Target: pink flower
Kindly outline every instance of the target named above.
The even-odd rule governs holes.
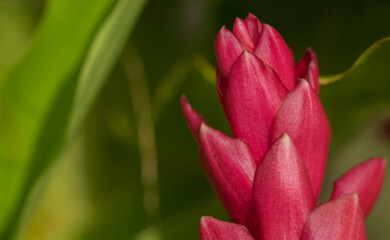
[[[315,54],[310,48],[302,59],[294,66],[293,54],[280,35],[273,27],[262,23],[250,13],[245,20],[236,19],[232,33],[223,26],[215,39],[215,47],[217,59],[217,91],[234,136],[230,137],[210,127],[199,113],[194,111],[183,95],[181,105],[189,127],[199,144],[200,160],[206,175],[231,218],[232,223],[219,221],[211,217],[202,217],[200,228],[200,238],[205,240],[212,239],[353,239],[366,239],[364,220],[372,208],[378,196],[384,180],[385,164],[384,158],[372,158],[352,169],[335,182],[333,193],[330,201],[315,207],[323,179],[331,134],[329,123],[319,99],[318,66]]]

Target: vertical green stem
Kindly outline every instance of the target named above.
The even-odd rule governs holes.
[[[158,182],[158,159],[155,141],[155,131],[152,119],[152,111],[148,87],[144,71],[143,63],[139,56],[130,51],[126,51],[123,59],[124,67],[129,83],[131,98],[135,119],[141,162],[141,175],[144,193],[143,194],[143,202],[148,223],[149,225],[159,224],[159,205]]]

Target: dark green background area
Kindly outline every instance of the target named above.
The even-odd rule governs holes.
[[[180,109],[179,98],[184,93],[192,104],[206,119],[215,128],[230,134],[230,130],[220,105],[209,71],[216,64],[213,47],[215,37],[222,25],[231,30],[236,17],[244,18],[250,12],[254,14],[263,22],[274,26],[293,50],[296,61],[303,55],[307,47],[312,47],[317,54],[321,76],[346,71],[361,53],[376,41],[390,35],[390,1],[299,1],[167,0],[149,0],[146,5],[127,43],[127,48],[131,48],[143,65],[151,103],[158,158],[158,188],[160,200],[159,219],[147,220],[142,202],[143,193],[140,170],[140,153],[137,137],[136,120],[127,77],[125,73],[122,58],[118,60],[88,115],[79,136],[54,167],[36,207],[26,225],[25,239],[187,239],[198,239],[198,226],[201,215],[210,215],[222,220],[229,220],[202,171],[198,159],[198,146],[188,130]],[[328,200],[333,181],[352,166],[371,156],[382,155],[390,157],[389,97],[378,97],[374,94],[362,95],[365,86],[387,86],[389,90],[390,78],[378,77],[372,72],[372,78],[367,78],[368,74],[353,76],[354,81],[321,86],[320,95],[334,131],[321,202]],[[0,0],[0,77],[24,55],[45,8],[45,2],[36,0]],[[368,239],[390,239],[388,220],[390,213],[390,182],[386,180],[382,195],[367,222]],[[384,89],[380,96],[386,96]]]

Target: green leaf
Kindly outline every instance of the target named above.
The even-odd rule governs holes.
[[[0,97],[0,187],[1,191],[0,206],[0,239],[11,239],[14,235],[14,227],[18,225],[30,190],[61,151],[68,143],[68,139],[76,134],[93,100],[118,56],[133,25],[143,5],[146,0],[57,0],[50,2],[31,47],[24,57],[2,82]]]
[[[88,109],[103,83],[118,57],[125,43],[128,34],[132,28],[146,0],[119,0],[115,7],[110,15],[102,25],[89,51],[86,61],[85,61],[81,72],[75,99],[74,109],[69,130],[70,136],[73,136],[79,128],[86,114]]]
[[[369,120],[375,115],[387,110],[390,104],[390,73],[389,69],[390,57],[390,38],[386,38],[377,42],[367,49],[358,59],[351,68],[340,74],[320,78],[320,83],[326,85],[321,88],[320,95],[331,124],[333,131],[333,137],[332,144],[340,147],[340,143],[344,141],[361,128]]]

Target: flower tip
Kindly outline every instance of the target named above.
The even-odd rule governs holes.
[[[200,225],[206,226],[208,222],[213,218],[209,216],[202,216],[200,220]]]
[[[234,72],[235,70],[235,68],[239,68],[246,69],[248,68],[252,70],[253,71],[255,71],[255,66],[258,65],[258,62],[264,63],[252,53],[246,49],[244,49],[240,55],[238,57],[233,67],[232,72]],[[238,75],[242,73],[240,71]],[[232,74],[234,73],[230,73]]]
[[[230,32],[226,27],[224,24],[219,31],[217,37],[217,39],[220,35],[221,34],[225,34],[226,32]]]
[[[304,78],[310,83],[312,87],[315,91],[318,96],[319,92],[319,79],[318,64],[316,55],[312,48],[308,47],[304,55],[299,61],[296,65],[296,78]]]
[[[246,49],[245,48],[237,59],[236,63],[237,65],[239,61],[241,64],[245,63],[246,64],[250,64],[257,61],[256,58],[261,61],[261,60],[256,57],[256,56]]]
[[[253,19],[258,20],[258,18],[253,14],[249,12],[246,17],[245,20]]]
[[[308,89],[310,89],[310,85],[308,81],[304,78],[298,78],[299,83],[297,84],[301,84],[303,88]]]
[[[231,32],[225,27],[227,26],[223,25],[218,32],[217,37],[216,35],[215,42],[214,40],[215,45],[223,39],[227,37],[226,36]]]
[[[353,209],[357,209],[354,211],[358,211],[362,213],[363,213],[359,203],[360,201],[358,193],[354,192],[352,193],[350,193],[346,194],[340,198],[332,201],[339,201],[337,200],[344,201],[342,200],[340,199],[344,199],[345,202],[347,202],[349,206]]]
[[[192,133],[196,139],[198,139],[199,129],[201,125],[201,124],[205,122],[204,118],[197,112],[193,110],[185,95],[183,94],[180,99],[180,102],[182,110],[188,125]]]
[[[382,156],[380,157],[375,158],[377,162],[378,160],[379,163],[378,164],[382,166],[384,168],[386,168],[387,162],[386,158]]]
[[[242,23],[243,21],[241,18],[237,17],[235,19],[234,25]]]
[[[239,41],[234,35],[234,34],[223,26],[218,33],[215,39],[214,44],[215,51],[216,55],[217,65],[220,69],[220,72],[223,77],[228,77],[230,70],[234,63],[236,59],[241,53],[244,48],[244,44]]]
[[[237,17],[235,20],[233,28],[233,33],[237,39],[239,39],[245,46],[245,48],[250,50],[251,51],[253,50],[254,46],[254,45],[253,41],[251,37],[248,29],[245,22],[241,19]]]
[[[291,147],[295,148],[295,147],[290,137],[287,133],[284,132],[275,142],[274,144],[280,144],[280,146],[284,146],[286,149],[290,149]]]
[[[306,52],[310,54],[311,56],[314,52],[314,51],[311,47],[307,47],[306,50]]]
[[[295,149],[295,146],[290,136],[285,132],[281,134],[279,138],[278,137],[276,141],[275,140],[275,144],[277,142],[279,142],[283,145],[287,147],[294,147]]]
[[[289,143],[291,142],[291,139],[288,134],[284,132],[281,136],[280,139],[280,140],[284,142]]]
[[[309,96],[313,94],[317,96],[314,91],[311,85],[307,79],[303,78],[298,78],[298,83],[296,87],[296,91],[300,92],[300,94],[303,94]]]
[[[387,164],[387,161],[385,157],[381,156],[378,157],[373,157],[368,160],[367,159],[367,164],[369,164],[373,167],[371,168],[376,168],[376,171],[378,174],[383,172],[383,175]]]
[[[183,106],[187,104],[188,104],[188,102],[185,94],[181,94],[183,95],[180,97],[180,102],[182,106]]]
[[[348,197],[352,199],[351,201],[353,204],[354,205],[359,202],[359,198],[357,193],[355,192],[347,194],[345,196],[347,199]]]
[[[200,124],[199,131],[199,139],[207,139],[208,132],[209,134],[211,129],[212,131],[213,129],[203,122]]]

